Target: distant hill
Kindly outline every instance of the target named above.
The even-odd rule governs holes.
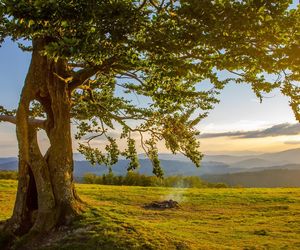
[[[191,176],[200,176],[209,181],[218,182],[224,182],[230,185],[257,186],[274,186],[278,185],[283,186],[300,186],[300,183],[296,181],[300,168],[300,149],[295,149],[273,153],[240,156],[224,155],[209,155],[204,157],[200,168],[196,168],[193,163],[184,156],[180,154],[176,155],[168,154],[160,154],[159,157],[166,176],[178,175]],[[92,166],[88,161],[79,160],[83,157],[75,153],[74,170],[74,175],[76,179],[82,178],[85,173],[93,173],[97,175],[108,173],[108,168],[105,166]],[[18,163],[16,158],[11,157],[9,158],[0,158],[0,170],[17,170]],[[139,155],[141,167],[137,171],[142,174],[152,175],[152,164],[143,154]],[[126,175],[129,161],[121,158],[117,164],[112,167],[113,171],[116,175]],[[269,182],[270,178],[274,180]],[[280,179],[281,173],[283,177]],[[297,176],[296,179],[293,175]]]
[[[272,163],[276,165],[282,164],[295,163],[300,163],[300,148],[296,148],[298,149],[294,149],[283,151],[278,152],[261,154],[249,155],[242,155],[238,156],[228,155],[205,155],[204,160],[205,161],[213,161],[222,162],[230,165],[236,163],[252,159],[256,159],[256,162],[253,162],[254,165],[259,160],[267,162],[267,161]],[[251,167],[256,167],[254,166],[248,166]],[[251,164],[252,164],[251,162],[247,162]]]
[[[253,156],[249,155],[241,156],[223,155],[205,155],[203,159],[205,161],[209,161],[222,162],[226,164],[233,164],[233,163],[242,161],[253,158]]]
[[[16,171],[18,167],[18,159],[14,157],[10,157],[8,158],[0,158],[0,170]]]
[[[267,170],[279,170],[277,169],[286,170],[300,170],[300,164],[288,164],[284,165],[281,165],[269,167],[264,167],[254,168],[244,169],[241,171],[238,172],[257,172]]]
[[[15,157],[8,157],[6,158],[0,158],[0,164],[9,163],[9,162],[13,162],[17,161],[17,158]]]
[[[298,170],[282,169],[273,169],[260,171],[229,174],[221,175],[207,175],[201,177],[208,182],[220,182],[225,183],[231,186],[255,187],[300,187],[300,164]]]
[[[165,176],[177,175],[196,176],[200,176],[204,174],[212,174],[216,173],[221,174],[228,173],[229,166],[225,164],[221,163],[207,162],[203,162],[201,168],[196,168],[194,164],[190,162],[175,161],[167,160],[161,160],[161,164],[164,170]],[[97,165],[91,167],[90,163],[86,161],[76,161],[75,164],[74,175],[77,177],[81,177],[87,172],[96,174],[101,175],[108,172],[108,168],[105,166],[101,166]],[[128,160],[120,160],[117,164],[112,167],[113,171],[116,175],[124,175],[127,173],[127,169],[129,162]],[[147,159],[140,159],[140,167],[137,171],[142,174],[148,175],[152,175],[152,167],[151,162]]]
[[[257,158],[250,158],[252,159],[248,159],[232,163],[233,164],[230,164],[231,167],[236,168],[248,169],[255,168],[267,167],[271,167],[278,164],[278,163],[272,161],[268,161],[263,159]]]
[[[263,159],[269,161],[277,162],[296,163],[300,163],[300,148],[296,148],[298,149],[293,149],[279,152],[273,153],[268,153],[257,156],[257,158]]]
[[[261,164],[263,160],[265,162],[262,164],[268,165],[267,161],[272,165],[286,164],[291,163],[300,163],[300,148],[293,149],[277,152],[271,153],[257,154],[235,155],[216,155],[210,154],[204,155],[203,162],[219,162],[231,165],[240,162],[256,159],[256,162],[247,162],[253,164]],[[187,162],[185,161],[190,161],[188,158],[181,154],[169,154],[163,153],[165,154],[159,154],[159,158],[162,160],[171,160],[182,161]],[[140,154],[139,157],[141,159],[145,159],[146,157],[144,154]],[[255,167],[254,165],[249,167]]]

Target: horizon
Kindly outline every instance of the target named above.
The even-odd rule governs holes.
[[[265,154],[273,154],[285,152],[290,151],[295,151],[300,150],[300,147],[295,147],[297,148],[293,148],[285,150],[263,152],[263,151],[257,152],[259,151],[254,152],[254,151],[215,151],[202,152],[204,156],[227,156],[248,157],[252,157],[259,156]],[[73,152],[74,161],[89,161],[84,158],[84,155],[78,152]],[[169,156],[173,155],[186,157],[181,153],[173,154],[170,152],[159,152],[159,156],[163,156],[165,155]],[[11,155],[7,156],[0,156],[0,159],[11,158],[18,158],[18,155]],[[145,156],[145,153],[141,152],[142,153],[138,153],[138,156]],[[121,155],[119,159],[119,160],[123,160],[124,159]],[[143,159],[145,158],[141,158],[139,159]],[[204,161],[203,159],[200,161]],[[188,157],[187,160],[189,160]]]

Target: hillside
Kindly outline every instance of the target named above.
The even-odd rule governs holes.
[[[0,158],[0,164],[11,163],[12,162],[16,162],[17,160],[17,158],[15,157],[7,157],[5,158]]]
[[[272,161],[268,161],[263,159],[257,158],[253,158],[244,160],[236,162],[235,162],[229,165],[233,168],[241,168],[245,169],[258,168],[267,167],[271,167],[278,164],[278,163]]]
[[[200,168],[196,168],[192,162],[185,162],[173,160],[160,160],[162,166],[164,170],[166,176],[178,175],[193,176],[200,176],[206,174],[221,174],[239,171],[236,169],[230,169],[228,165],[222,163],[216,162],[202,162]],[[77,177],[81,177],[87,172],[94,173],[100,175],[108,172],[108,167],[104,166],[95,165],[97,166],[91,166],[89,162],[85,161],[76,161],[75,166],[74,175]],[[113,171],[116,175],[124,175],[127,173],[127,169],[129,162],[128,160],[119,160],[119,162],[112,167]],[[140,159],[140,167],[138,170],[139,173],[147,175],[152,175],[152,170],[153,168],[151,162],[147,159]]]
[[[18,164],[18,159],[15,157],[9,157],[7,158],[0,158],[0,170],[4,170],[13,171],[17,170]]]
[[[293,170],[293,165],[287,165],[286,168],[290,167],[292,169],[279,169],[282,167],[278,167],[278,169],[268,169],[259,171],[236,173],[232,174],[216,175],[207,175],[201,177],[208,182],[214,182],[218,183],[220,182],[225,183],[231,186],[256,187],[270,187],[268,188],[277,187],[300,187],[300,166],[296,165],[298,169]]]
[[[223,182],[229,185],[240,185],[252,187],[289,187],[291,186],[300,187],[300,179],[298,174],[300,170],[300,148],[278,152],[265,154],[245,155],[206,155],[201,163],[201,167],[197,168],[182,155],[160,154],[159,157],[166,176],[182,175],[185,176],[198,176],[202,177],[206,180],[214,182]],[[92,173],[98,175],[102,175],[109,172],[107,166],[92,166],[89,162],[82,160],[82,155],[74,154],[75,161],[74,164],[74,176],[80,182],[85,173]],[[152,175],[152,166],[150,160],[146,159],[144,154],[139,155],[141,167],[137,171],[142,174],[148,175]],[[17,158],[0,158],[0,170],[17,170]],[[129,161],[122,158],[112,168],[115,175],[126,175]]]
[[[234,172],[238,169],[229,169],[229,166],[225,164],[217,162],[202,162],[201,167],[197,169],[194,164],[190,162],[185,162],[173,160],[161,160],[161,164],[164,170],[166,176],[175,175],[187,175],[200,176],[204,174],[222,174],[230,172]],[[74,161],[74,177],[81,177],[87,172],[96,174],[101,175],[108,172],[108,168],[106,166],[98,165],[92,166],[89,162],[85,161]],[[121,159],[118,163],[114,165],[112,169],[116,175],[125,175],[127,172],[127,168],[130,161]],[[141,174],[152,175],[152,167],[151,162],[147,159],[140,159],[140,164],[141,166],[138,170]],[[17,160],[12,161],[14,162],[0,163],[0,170],[17,170]]]
[[[274,153],[271,153],[263,154],[259,156],[258,157],[265,160],[281,162],[299,163],[300,161],[300,148],[296,148],[298,149],[292,149]]]
[[[231,155],[205,155],[204,160],[207,161],[215,161],[222,162],[226,164],[235,164],[235,163],[244,161],[254,159],[255,161],[260,160],[267,162],[269,161],[270,162],[277,165],[293,163],[300,163],[300,148],[295,148],[297,149],[293,149],[282,151],[270,153],[250,155],[241,155],[237,156]],[[248,162],[249,166],[247,167],[255,167],[254,163]]]
[[[51,232],[29,246],[29,250],[54,250],[69,249],[92,250],[96,249],[107,250],[117,249],[130,250],[183,250],[214,249],[218,250],[229,249],[300,249],[299,227],[300,223],[300,189],[186,189],[125,187],[77,184],[77,189],[82,199],[89,204],[90,208],[86,210],[80,221],[76,221],[71,227],[61,227],[57,232]],[[12,211],[16,187],[16,181],[0,181],[0,221],[8,218]],[[180,205],[179,209],[159,210],[146,209],[143,206],[157,200],[164,200],[167,199],[176,199]],[[25,250],[25,241],[18,243],[19,249]]]

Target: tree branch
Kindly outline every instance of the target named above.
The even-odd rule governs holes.
[[[148,0],[144,0],[138,8],[138,10],[140,10],[146,5],[147,1]]]
[[[45,129],[46,125],[46,120],[35,119],[30,117],[28,121],[30,125],[35,127],[38,128]],[[17,121],[16,116],[4,115],[0,115],[0,123],[1,121],[5,122],[9,122],[13,124],[16,124]]]
[[[122,75],[127,76],[127,77],[137,81],[138,82],[143,86],[145,85],[144,81],[140,79],[143,77],[140,78],[138,75],[134,74],[136,73],[126,72],[119,72],[117,73],[121,76],[119,77],[122,77]],[[117,78],[119,78],[118,76]]]
[[[69,88],[71,91],[75,89],[81,85],[85,82],[90,78],[97,74],[100,71],[104,73],[110,71],[112,67],[116,60],[117,59],[113,56],[114,57],[109,58],[103,62],[104,63],[100,65],[96,65],[84,68],[79,70],[75,72],[73,72],[72,80],[69,83]],[[115,68],[118,65],[114,65]]]
[[[14,116],[4,115],[0,115],[0,121],[9,122],[13,124],[16,124],[16,117]]]
[[[74,72],[73,77],[73,78],[69,83],[69,87],[71,91],[75,89],[81,85],[87,80],[96,74],[100,69],[100,67],[98,67],[94,66],[96,67],[91,67],[82,69],[76,72]]]

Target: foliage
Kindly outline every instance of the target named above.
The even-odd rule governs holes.
[[[128,186],[142,186],[167,187],[190,188],[202,188],[207,187],[214,188],[212,187],[224,188],[228,186],[226,184],[218,183],[209,183],[202,181],[199,177],[195,176],[169,176],[162,179],[156,176],[148,176],[141,174],[133,172],[128,172],[126,176],[117,176],[110,172],[111,173],[101,175],[103,176],[98,176],[94,174],[86,173],[83,178],[83,182],[89,184],[113,185],[117,185],[119,186],[123,185]]]
[[[0,179],[15,180],[19,179],[18,178],[18,173],[15,171],[2,171],[1,169],[0,174]]]
[[[131,160],[128,170],[135,169],[139,166],[135,148],[138,141],[154,165],[153,171],[158,177],[163,175],[157,155],[157,145],[161,140],[172,153],[181,152],[192,160],[198,167],[202,156],[199,151],[199,143],[196,139],[198,132],[195,127],[208,113],[218,101],[217,94],[229,81],[250,83],[258,98],[276,88],[280,88],[282,93],[290,97],[290,105],[299,121],[299,87],[295,81],[299,80],[299,10],[289,10],[290,0],[272,1],[248,1],[226,0],[211,1],[183,0],[158,1],[116,0],[112,1],[54,0],[0,0],[0,42],[9,36],[15,41],[26,40],[33,41],[42,39],[47,42],[41,53],[56,62],[63,60],[68,66],[68,77],[61,79],[72,89],[72,118],[78,129],[76,138],[82,140],[79,149],[92,163],[112,165],[117,161],[120,154]],[[43,116],[39,104],[34,104],[32,116]],[[96,139],[106,140],[107,144],[98,148],[92,142]],[[121,139],[127,141],[127,147],[124,151],[117,147]],[[20,49],[29,50],[33,48],[20,44]],[[114,134],[114,130],[120,132],[120,138]],[[140,98],[148,103],[139,103]]]

